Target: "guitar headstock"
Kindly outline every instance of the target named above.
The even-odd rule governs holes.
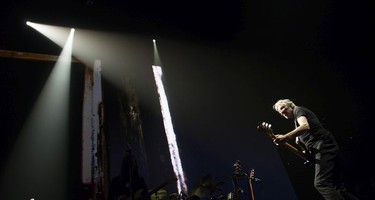
[[[261,131],[265,133],[270,137],[273,138],[274,136],[273,131],[271,127],[272,125],[266,122],[264,122],[260,123],[257,127],[257,130]]]

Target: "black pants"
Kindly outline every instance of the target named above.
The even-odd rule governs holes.
[[[348,200],[352,199],[355,200],[359,200],[349,193],[346,189],[342,180],[340,167],[339,162],[338,147],[331,144],[321,148],[316,154],[315,174],[314,185],[315,187],[325,200]]]

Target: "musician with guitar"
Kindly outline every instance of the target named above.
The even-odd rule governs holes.
[[[296,138],[296,143],[305,147],[308,152],[312,153],[315,159],[314,160],[315,170],[314,185],[318,192],[327,200],[358,199],[348,192],[345,187],[341,178],[341,174],[339,164],[339,148],[332,133],[331,133],[323,127],[318,118],[312,111],[304,107],[296,106],[290,99],[280,99],[273,105],[273,109],[285,118],[288,119],[294,120],[295,125],[295,129],[292,130],[285,134],[276,134],[272,137],[275,144],[286,144],[290,138]]]

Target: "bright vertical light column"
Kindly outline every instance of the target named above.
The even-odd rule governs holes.
[[[182,166],[177,143],[169,110],[168,102],[162,81],[162,70],[160,66],[153,65],[153,71],[159,97],[161,107],[161,111],[166,134],[170,153],[171,160],[175,175],[176,175],[178,184],[177,185],[178,191],[179,193],[183,192],[187,195],[187,187],[185,182],[185,178]]]
[[[37,199],[44,199],[65,200],[68,196],[68,165],[69,161],[68,157],[69,145],[69,110],[70,88],[71,58],[74,30],[72,28],[65,45],[46,82],[37,100],[25,122],[19,134],[0,177],[0,183],[7,183],[4,187],[0,187],[1,199],[30,199],[31,197]],[[29,102],[29,99],[24,100]]]

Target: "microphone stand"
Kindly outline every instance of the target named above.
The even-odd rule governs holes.
[[[129,141],[126,141],[127,148],[126,153],[128,153],[129,158],[128,162],[129,168],[129,188],[131,200],[134,200],[133,182],[133,171],[132,154],[132,149],[130,144]]]
[[[245,175],[241,168],[242,168],[241,163],[239,160],[237,160],[234,165],[234,170],[232,178],[232,180],[234,187],[234,200],[239,200],[239,195],[244,192],[242,188],[239,187],[238,178],[239,177],[241,177]]]

